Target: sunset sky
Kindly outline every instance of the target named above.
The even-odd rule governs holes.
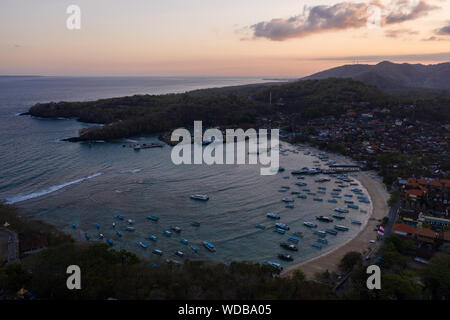
[[[289,77],[304,76],[330,67],[354,62],[373,63],[380,61],[435,63],[450,61],[450,0],[376,0],[370,1],[292,0],[107,0],[0,0],[0,74],[14,75],[27,74],[76,76],[83,75],[195,75]],[[81,7],[81,30],[68,30],[66,9],[71,3]],[[367,21],[375,4],[380,11],[379,28],[368,28]]]

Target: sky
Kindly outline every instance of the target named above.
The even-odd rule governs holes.
[[[305,76],[335,66],[352,63],[376,63],[383,60],[398,62],[433,64],[450,61],[450,0],[358,0],[352,1],[336,0],[74,0],[0,0],[0,74],[9,75],[113,76],[166,76],[189,75],[279,77],[296,77]],[[69,30],[65,24],[69,16],[66,12],[68,5],[77,5],[81,11],[81,29]]]

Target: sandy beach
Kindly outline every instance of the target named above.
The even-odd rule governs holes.
[[[367,171],[365,172],[359,172],[357,178],[367,190],[370,196],[373,209],[370,218],[365,226],[354,238],[350,239],[331,251],[327,252],[322,255],[286,269],[282,272],[282,276],[290,276],[294,270],[299,269],[304,273],[308,279],[312,279],[316,273],[328,271],[338,271],[339,264],[343,256],[350,251],[356,251],[366,255],[369,250],[374,250],[381,242],[370,243],[370,240],[376,240],[377,236],[376,230],[376,225],[380,223],[379,220],[388,215],[389,209],[387,202],[389,198],[389,194],[380,177],[374,172]],[[351,163],[351,160],[339,155],[332,155],[330,152],[331,157],[341,163]]]

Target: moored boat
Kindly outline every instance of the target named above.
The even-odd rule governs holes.
[[[212,252],[215,252],[216,250],[215,246],[211,243],[206,241],[203,241],[202,243],[205,248]]]
[[[325,232],[332,235],[337,235],[337,231],[332,229],[326,229]]]
[[[288,254],[280,254],[282,253],[278,254],[278,258],[285,261],[292,261],[294,260],[292,256]]]
[[[147,243],[146,243],[142,241],[141,241],[137,244],[141,247],[144,248],[144,249],[148,247]]]
[[[279,220],[280,218],[281,217],[273,213],[268,213],[267,215],[267,219],[268,218],[275,220]]]
[[[298,243],[300,239],[296,237],[289,237],[288,240],[289,241],[293,243],[297,243],[296,244]]]
[[[290,229],[288,225],[281,223],[276,223],[275,225],[276,227],[284,230],[288,230]]]
[[[152,221],[156,221],[155,222],[159,220],[159,217],[155,216],[154,216],[150,215],[152,216],[147,216],[147,219]]]
[[[349,229],[348,227],[340,225],[336,225],[333,227],[337,230],[342,231],[348,231]]]
[[[315,218],[317,219],[315,220],[318,220],[322,222],[333,222],[333,219],[330,218],[326,216],[319,216]]]
[[[205,201],[209,200],[209,196],[205,194],[194,194],[190,196],[192,198],[190,199]]]
[[[283,243],[280,243],[280,246],[285,249],[292,251],[298,251],[298,249],[295,245],[286,243],[285,242],[281,242]]]
[[[157,249],[153,249],[152,252],[154,254],[161,256],[163,255],[163,252],[161,250]]]
[[[317,225],[311,222],[305,221],[304,224],[306,227],[312,228],[316,228],[317,226]]]

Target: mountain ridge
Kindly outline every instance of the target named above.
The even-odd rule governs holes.
[[[429,65],[417,64],[411,64],[405,63],[399,64],[388,61],[383,61],[375,65],[361,64],[345,65],[325,70],[303,78],[301,80],[313,80],[331,78],[351,78],[378,86],[379,88],[386,89],[415,88],[446,89],[450,89],[450,62]]]

